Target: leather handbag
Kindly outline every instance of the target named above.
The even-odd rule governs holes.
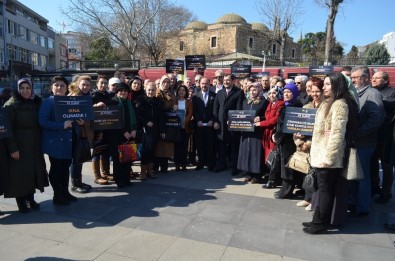
[[[130,143],[126,143],[124,144],[118,145],[119,161],[121,163],[131,163],[135,161],[141,160],[142,144]]]
[[[286,166],[287,167],[289,168],[305,174],[308,174],[309,171],[311,167],[310,168],[309,160],[310,156],[309,153],[299,151],[295,151],[293,155],[290,158]]]
[[[270,171],[271,172],[280,172],[281,165],[280,156],[280,155],[276,147],[270,151],[270,152],[266,160],[266,165]]]
[[[318,186],[316,169],[314,168],[310,168],[309,172],[307,174],[304,178],[303,182],[302,187],[306,192],[308,192],[312,193],[317,191],[318,190]]]
[[[364,178],[364,176],[363,172],[357,152],[356,148],[350,147],[346,151],[346,157],[348,152],[348,160],[345,161],[345,165],[342,174],[343,177],[348,180],[359,180]]]
[[[92,158],[90,146],[86,133],[85,128],[84,126],[79,126],[79,128],[75,130],[77,131],[81,131],[79,135],[76,136],[76,139],[74,144],[73,157],[73,163],[80,164],[90,161]]]

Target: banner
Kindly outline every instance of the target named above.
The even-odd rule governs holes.
[[[166,127],[171,128],[179,128],[182,126],[184,126],[185,116],[185,110],[178,110],[174,112],[173,111],[164,113],[165,123]]]
[[[328,75],[334,72],[334,67],[332,66],[310,66],[309,69],[309,75],[310,77],[313,76],[323,79]]]
[[[250,77],[251,71],[251,65],[240,65],[236,64],[238,65],[231,65],[231,74],[232,74],[238,79],[243,79],[249,77]]]
[[[231,131],[236,131],[253,132],[254,130],[254,125],[255,111],[253,110],[229,110],[228,113],[228,130]]]
[[[311,108],[312,109],[293,107],[286,107],[283,129],[283,133],[299,133],[308,136],[312,136],[313,132],[314,125],[316,113],[317,109]]]
[[[178,74],[184,74],[184,62],[183,60],[167,59],[166,60],[166,73],[172,73],[176,72]]]
[[[206,66],[205,55],[187,55],[186,57],[185,55],[186,70],[193,70],[196,68],[205,70],[206,68]]]
[[[264,76],[270,76],[270,72],[251,72],[250,76],[255,79],[260,79]]]
[[[57,121],[76,120],[80,119],[87,120],[94,120],[93,113],[93,109],[92,100],[91,96],[54,96],[55,120]]]
[[[11,126],[9,121],[8,114],[6,110],[0,107],[0,139],[3,139],[8,138],[12,136]]]
[[[112,106],[109,106],[103,109],[104,108],[94,108],[93,112],[94,114],[93,129],[96,130],[100,130],[119,129],[123,128],[123,112],[122,108],[116,105]]]

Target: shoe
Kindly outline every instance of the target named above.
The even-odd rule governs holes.
[[[384,228],[393,231],[391,232],[395,232],[395,223],[385,223],[384,226]]]
[[[244,180],[244,182],[248,183],[249,182],[252,180],[252,177],[248,176],[246,176]]]
[[[294,193],[295,196],[297,197],[304,196],[305,195],[305,191],[300,189],[301,190],[296,190]]]
[[[64,195],[64,194],[59,191],[60,192],[54,192],[53,203],[53,204],[60,205],[69,205],[70,203],[70,202]]]
[[[33,201],[27,200],[27,207],[33,210],[39,210],[40,208],[40,206],[36,201],[32,200]]]
[[[86,188],[81,186],[77,187],[76,186],[72,186],[71,189],[73,192],[84,194],[89,192],[90,191]]]
[[[310,205],[310,203],[304,200],[299,202],[296,204],[296,206],[301,207],[308,207],[306,206]]]
[[[268,189],[275,188],[276,186],[275,181],[271,180],[270,179],[267,183],[262,186],[263,188]]]
[[[198,171],[204,168],[202,165],[197,165],[195,169],[193,170]]]
[[[87,189],[88,191],[89,192],[92,188],[92,186],[88,184],[87,184],[81,182],[81,186]]]
[[[237,169],[234,169],[231,171],[231,175],[234,176],[238,175],[239,173]]]
[[[187,169],[185,165],[184,164],[181,168],[181,169],[183,172],[187,171]]]
[[[380,187],[375,187],[373,188],[372,186],[371,193],[372,198],[374,195],[381,195],[382,193],[382,188]]]
[[[107,179],[101,178],[96,178],[95,180],[94,178],[94,183],[95,183],[99,185],[107,185],[109,184]]]
[[[313,235],[318,234],[322,234],[327,233],[327,227],[323,225],[319,224],[313,224],[312,226],[308,227],[304,227],[303,230],[305,233]]]
[[[27,213],[29,212],[29,208],[27,206],[27,202],[25,197],[19,197],[21,198],[16,198],[16,200],[19,212],[22,213]]]
[[[392,197],[392,194],[381,194],[375,201],[375,203],[380,204],[384,204],[388,202]]]
[[[280,193],[274,193],[274,198],[279,199],[293,199],[294,197],[294,195],[293,194],[285,195],[284,195]]]
[[[310,204],[304,209],[307,211],[312,211],[312,204]]]
[[[302,222],[302,226],[305,227],[309,227],[313,226],[314,223],[312,222]]]
[[[114,181],[113,175],[105,175],[103,176],[102,177],[102,178],[107,180],[108,181]]]
[[[261,181],[256,178],[252,178],[251,180],[251,184],[259,184],[260,182]]]
[[[78,198],[72,195],[68,190],[68,189],[64,191],[63,194],[63,195],[68,201],[73,202],[77,201],[78,199]]]

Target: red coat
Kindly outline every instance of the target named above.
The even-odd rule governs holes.
[[[262,144],[264,149],[264,162],[266,162],[266,158],[267,158],[271,150],[275,147],[275,143],[273,143],[271,138],[275,127],[277,123],[278,118],[280,114],[281,109],[285,106],[285,104],[283,100],[278,100],[273,103],[270,103],[267,107],[266,111],[265,112],[265,120],[260,122],[260,128],[264,128],[262,140]]]

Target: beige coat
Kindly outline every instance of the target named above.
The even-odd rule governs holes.
[[[345,146],[346,145],[345,140],[346,125],[348,120],[348,107],[344,99],[340,99],[333,103],[326,117],[324,115],[327,102],[322,102],[322,103],[317,111],[313,133],[310,153],[311,157],[311,163],[312,167],[323,168],[325,163],[330,168],[343,168],[343,162]]]

